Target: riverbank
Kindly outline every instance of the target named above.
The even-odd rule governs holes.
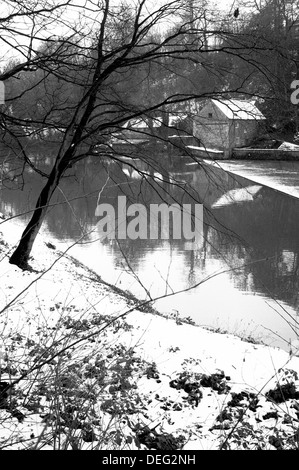
[[[290,167],[283,161],[280,162],[279,167],[274,163],[269,161],[260,161],[230,160],[219,162],[213,162],[209,160],[204,160],[203,164],[207,167],[213,168],[213,172],[229,174],[234,178],[238,178],[238,182],[244,186],[256,183],[274,190],[286,196],[294,198],[298,200],[299,194],[297,172],[299,167],[299,163],[294,161],[292,167],[293,172],[290,171]]]
[[[33,251],[31,264],[35,272],[22,272],[7,262],[14,242],[20,234],[13,223],[6,221],[0,225],[1,315],[0,323],[1,339],[0,387],[2,392],[0,400],[0,448],[49,450],[68,449],[108,450],[141,449],[175,450],[246,449],[299,449],[299,362],[298,351],[294,350],[289,354],[279,349],[246,342],[232,335],[215,333],[182,321],[178,318],[166,318],[152,311],[149,304],[138,305],[134,298],[103,283],[97,275],[83,265],[57,250],[50,240],[39,237]]]

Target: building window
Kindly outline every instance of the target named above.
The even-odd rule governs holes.
[[[212,113],[208,113],[208,117],[211,118],[213,117],[213,114]]]

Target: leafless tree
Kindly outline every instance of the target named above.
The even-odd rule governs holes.
[[[232,57],[250,64],[250,75],[253,69],[261,70],[263,66],[256,55],[254,63],[250,63],[250,55],[255,47],[254,39],[243,33],[239,35],[229,26],[224,27],[214,13],[208,14],[206,3],[180,0],[164,1],[138,0],[126,3],[107,0],[87,0],[83,5],[66,1],[56,2],[49,0],[26,2],[5,1],[6,7],[0,19],[2,42],[8,48],[7,57],[13,51],[17,56],[14,60],[3,64],[1,79],[6,83],[8,93],[6,107],[1,110],[1,126],[15,139],[24,162],[30,165],[45,178],[46,182],[39,196],[32,216],[10,261],[23,269],[29,269],[28,261],[33,244],[47,212],[48,206],[54,192],[66,171],[88,155],[95,144],[103,141],[102,154],[115,159],[109,140],[128,120],[146,116],[150,124],[158,112],[165,117],[169,109],[179,110],[181,105],[193,99],[202,99],[210,97],[231,96],[236,92],[246,93],[246,77],[237,77],[232,86],[228,79]],[[19,138],[10,129],[17,125],[30,134],[45,128],[60,136],[55,159],[48,175],[35,168]],[[167,133],[157,136],[167,145]],[[165,128],[167,124],[167,117],[163,120]]]

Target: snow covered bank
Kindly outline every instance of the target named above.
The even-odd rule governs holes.
[[[267,160],[259,160],[255,161],[249,160],[231,160],[223,162],[212,162],[206,159],[204,163],[221,168],[226,172],[229,172],[235,175],[245,178],[250,181],[275,190],[281,193],[298,199],[299,195],[298,180],[297,173],[299,165],[298,161],[289,162],[279,161],[275,162]]]
[[[184,450],[229,448],[248,449],[294,449],[299,447],[299,358],[280,349],[249,343],[231,335],[215,333],[176,319],[166,318],[151,312],[148,306],[136,307],[136,300],[104,284],[96,274],[66,255],[62,256],[48,240],[39,238],[33,252],[32,266],[37,272],[23,272],[8,263],[8,253],[20,234],[13,223],[5,222],[0,227],[1,314],[0,323],[0,449],[13,449],[135,449]]]

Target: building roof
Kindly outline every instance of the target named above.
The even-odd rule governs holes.
[[[217,106],[220,111],[229,119],[234,120],[238,119],[241,120],[262,120],[266,118],[261,112],[255,105],[253,101],[247,100],[241,100],[233,99],[221,100],[211,99],[212,103]]]
[[[126,122],[123,126],[123,128],[130,130],[149,128],[148,118],[133,118]],[[162,119],[160,118],[153,118],[152,121],[152,125],[154,128],[157,127],[161,127],[162,123]]]

